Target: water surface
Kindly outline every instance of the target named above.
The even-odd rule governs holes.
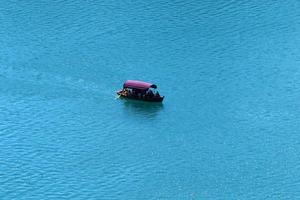
[[[197,199],[298,199],[300,195],[300,147],[299,143],[300,95],[300,6],[297,0],[271,2],[253,1],[166,1],[137,2],[133,1],[38,1],[2,1],[0,9],[0,160],[0,199],[170,199],[174,200]],[[165,97],[164,104],[160,105],[115,99],[115,93],[126,79],[138,79],[156,83]]]

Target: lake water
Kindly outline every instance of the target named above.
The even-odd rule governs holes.
[[[278,1],[214,1],[210,0],[198,1],[132,1],[128,0],[118,1],[45,1],[26,0],[20,1],[2,1],[0,9],[0,157],[0,199],[16,199],[129,199],[174,200],[207,199],[300,199],[300,4],[298,0]],[[161,94],[166,96],[162,105],[116,99],[115,93],[127,79],[136,79],[156,83]]]

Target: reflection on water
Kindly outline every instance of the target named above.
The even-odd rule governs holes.
[[[155,102],[156,103],[151,102],[147,102],[135,100],[125,99],[120,98],[120,99],[123,103],[124,107],[123,107],[126,114],[132,114],[136,115],[140,117],[143,116],[148,118],[152,118],[156,116],[163,108],[163,105],[164,104]]]

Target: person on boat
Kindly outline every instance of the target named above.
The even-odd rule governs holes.
[[[126,87],[123,91],[124,95],[127,96],[128,96],[128,89]]]
[[[127,88],[126,92],[127,96],[131,96],[132,94],[132,90]]]
[[[134,88],[132,93],[133,95],[133,97],[137,97],[137,92]]]
[[[154,96],[153,92],[151,91],[153,90],[148,90],[148,97],[151,98]]]
[[[156,97],[160,97],[160,95],[158,91],[156,91],[155,96]]]

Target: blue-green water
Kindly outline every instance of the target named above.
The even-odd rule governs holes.
[[[280,1],[195,1],[81,1],[77,0],[63,1],[1,1],[0,11],[0,199],[168,199],[177,200],[200,199],[300,199],[300,193],[300,2],[296,0]],[[157,83],[161,93],[167,97],[162,105],[142,103],[115,99],[115,93],[126,79],[137,79]]]

